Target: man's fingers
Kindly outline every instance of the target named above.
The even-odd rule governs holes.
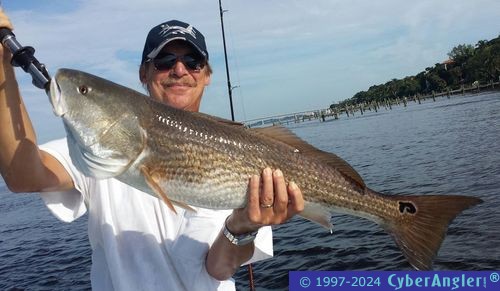
[[[290,182],[287,187],[282,171],[279,169],[273,172],[270,168],[265,168],[260,177],[256,175],[252,176],[249,181],[248,204],[245,210],[247,213],[247,218],[251,224],[258,225],[280,224],[286,221],[294,215],[303,211],[305,203],[301,192],[297,185],[293,182]]]
[[[281,216],[286,217],[286,213],[289,199],[288,196],[287,189],[283,175],[283,173],[278,169],[273,173],[274,195],[275,193],[274,200],[274,210],[275,214],[277,214]]]
[[[262,191],[260,197],[260,204],[261,208],[266,209],[268,208],[271,209],[274,203],[274,190],[272,172],[270,168],[265,168],[262,174]]]
[[[9,19],[5,13],[4,13],[2,8],[0,6],[0,27],[4,27],[7,28],[11,30],[13,30],[12,24],[11,23]]]
[[[292,216],[301,212],[304,210],[304,205],[305,203],[301,191],[297,185],[292,181],[291,181],[288,186],[288,198],[290,199],[290,203],[288,205],[288,212],[289,216]]]
[[[256,175],[253,175],[250,179],[249,184],[248,203],[247,207],[249,215],[249,219],[250,219],[252,223],[256,223],[260,218],[260,198],[259,194],[260,190],[260,177]]]

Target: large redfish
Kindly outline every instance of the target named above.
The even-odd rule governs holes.
[[[258,174],[266,167],[281,169],[287,181],[294,181],[302,191],[306,204],[301,216],[331,229],[330,210],[367,218],[377,223],[391,234],[412,266],[418,269],[430,269],[434,258],[445,236],[448,225],[462,210],[481,202],[479,198],[453,195],[385,195],[369,189],[355,170],[336,155],[319,150],[301,140],[288,130],[281,127],[250,129],[205,114],[182,111],[157,102],[142,94],[98,77],[80,71],[60,69],[52,81],[50,91],[54,112],[64,120],[71,157],[74,163],[84,174],[97,178],[115,177],[121,181],[161,199],[174,210],[171,203],[190,209],[190,205],[215,209],[231,209],[245,207],[248,182],[250,175]]]

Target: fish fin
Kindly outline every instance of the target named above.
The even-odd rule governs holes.
[[[306,219],[319,224],[327,229],[332,233],[333,228],[333,224],[331,222],[331,214],[329,210],[325,207],[319,204],[311,202],[305,202],[304,210],[298,215]]]
[[[200,116],[211,120],[231,126],[244,127],[244,125],[243,123],[230,120],[215,116],[210,115],[200,112],[190,112],[191,114]]]
[[[170,200],[173,204],[178,206],[188,211],[196,212],[198,211],[189,205],[183,202],[176,201],[174,200]]]
[[[292,147],[294,151],[306,155],[315,157],[329,166],[334,168],[358,184],[363,188],[366,187],[364,181],[354,168],[341,158],[334,154],[320,150],[311,145],[294,134],[293,132],[286,128],[281,126],[270,126],[272,127],[258,128],[251,128],[249,130],[272,139],[277,140]]]
[[[196,210],[187,204],[186,203],[173,200],[169,199],[165,192],[163,190],[149,173],[146,167],[141,167],[141,171],[144,176],[145,180],[148,185],[154,192],[157,196],[159,198],[175,213],[177,214],[177,213],[173,205],[176,205],[188,211],[198,212]]]
[[[432,262],[438,251],[446,234],[447,229],[452,220],[462,211],[483,201],[481,199],[474,197],[454,195],[421,195],[413,196],[397,195],[390,197],[398,204],[399,212],[399,217],[394,220],[384,220],[382,225],[393,237],[396,242],[411,265],[418,270],[430,270],[432,267]]]
[[[157,196],[159,198],[177,215],[177,211],[176,211],[174,206],[164,191],[158,186],[157,182],[153,179],[149,173],[147,168],[142,166],[140,170],[143,175],[147,184],[153,191]]]

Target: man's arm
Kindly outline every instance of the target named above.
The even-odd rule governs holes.
[[[304,207],[304,201],[300,190],[295,183],[291,182],[287,187],[281,170],[277,170],[273,172],[268,168],[263,171],[261,178],[258,176],[254,176],[250,179],[249,188],[248,202],[246,207],[242,209],[236,209],[228,218],[226,222],[226,226],[230,232],[236,235],[248,233],[257,230],[261,227],[267,225],[274,225],[283,223],[287,221],[293,216],[301,212]],[[237,270],[241,264],[247,261],[252,257],[255,246],[253,242],[246,245],[239,246],[233,244],[220,232],[214,243],[209,250],[206,260],[206,267],[209,274],[217,280],[225,280],[231,277]],[[264,208],[260,205],[265,204],[273,205],[272,207]],[[262,178],[262,186],[260,181]]]
[[[71,178],[62,165],[53,157],[38,148],[36,141],[36,136],[31,122],[20,94],[13,68],[10,63],[11,53],[0,45],[0,172],[10,190],[16,192],[62,191],[71,189],[73,185]],[[7,17],[0,8],[0,27],[6,27],[12,30],[12,25]]]

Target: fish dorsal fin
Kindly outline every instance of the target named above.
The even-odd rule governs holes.
[[[270,127],[249,129],[253,132],[284,143],[292,147],[297,151],[302,154],[310,156],[314,156],[326,164],[334,168],[357,183],[364,188],[365,184],[361,177],[354,168],[341,158],[334,154],[320,150],[301,139],[288,129],[281,126],[272,126]]]
[[[215,116],[210,115],[200,112],[192,112],[192,114],[196,115],[201,116],[208,119],[231,126],[243,127],[245,125],[242,123],[238,122]]]

